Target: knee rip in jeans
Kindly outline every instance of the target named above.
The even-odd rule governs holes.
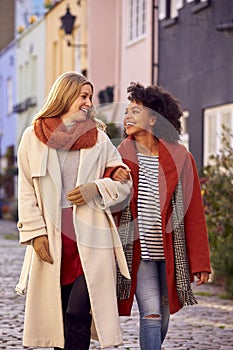
[[[152,314],[144,316],[144,319],[157,319],[161,317],[161,315],[159,314]],[[162,304],[165,305],[169,305],[168,297],[166,296],[162,296]]]

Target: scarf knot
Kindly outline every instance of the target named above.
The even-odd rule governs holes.
[[[66,150],[70,151],[93,147],[97,141],[97,130],[96,123],[92,119],[88,119],[85,121],[75,123],[69,130],[63,123],[60,117],[50,117],[48,118],[41,118],[37,119],[34,123],[34,127],[35,133],[38,139],[51,148],[58,149]]]

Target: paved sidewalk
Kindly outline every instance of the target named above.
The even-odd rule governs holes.
[[[216,350],[218,349],[233,350],[233,300],[223,300],[219,298],[219,293],[224,293],[221,288],[207,284],[209,285],[198,287],[194,286],[194,290],[203,293],[203,295],[197,295],[199,304],[194,306],[184,308],[176,314],[171,316],[170,324],[168,334],[163,346],[165,350],[177,349]],[[14,288],[18,281],[25,248],[18,244],[18,236],[15,223],[6,221],[0,220],[0,325],[0,350],[9,350],[14,349],[21,350],[26,349],[31,350],[35,348],[23,348],[22,341],[24,310],[24,306],[25,298],[16,295]],[[124,346],[117,347],[120,350],[126,349],[131,350],[140,349],[138,342],[138,314],[136,304],[134,304],[133,312],[131,317],[122,317],[121,322],[124,341]],[[92,341],[90,349],[100,349],[97,342]],[[112,350],[117,348],[108,348]]]

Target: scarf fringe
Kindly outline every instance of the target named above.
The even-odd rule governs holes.
[[[183,306],[187,305],[191,305],[198,304],[196,300],[191,287],[189,271],[188,260],[187,256],[185,235],[184,222],[183,197],[182,184],[181,180],[179,180],[176,188],[172,198],[172,206],[173,228],[174,257],[175,264],[175,268],[176,288],[178,297],[181,305]]]
[[[191,288],[188,290],[178,290],[177,293],[180,301],[183,307],[184,306],[190,306],[198,303],[195,297]]]
[[[126,201],[127,205],[125,207],[122,212],[120,223],[118,230],[128,267],[130,275],[132,275],[133,248],[134,234],[134,225],[132,215],[130,208],[130,196]],[[121,273],[117,265],[117,286],[116,290],[117,294],[117,300],[129,299],[131,291],[132,280],[126,279]]]

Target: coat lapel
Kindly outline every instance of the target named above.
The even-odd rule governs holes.
[[[48,218],[50,218],[51,222],[60,230],[61,224],[61,217],[60,213],[61,213],[60,207],[62,186],[61,181],[60,168],[56,150],[51,148],[48,149],[47,168],[47,172],[46,176],[43,176],[39,179],[40,183],[40,188],[42,200],[44,204],[44,209]]]
[[[61,173],[56,149],[50,148],[48,150],[48,155],[47,168],[50,175],[54,183],[58,193],[60,194],[61,192],[62,183],[61,182],[61,177],[60,173]]]
[[[34,144],[32,140],[31,151],[31,153],[35,155],[34,157],[30,157],[30,166],[32,177],[42,177],[46,176],[47,172],[49,173],[59,193],[61,190],[61,183],[60,168],[58,159],[57,152],[56,150],[48,147],[37,139],[35,137],[35,142]]]
[[[100,154],[101,149],[101,145],[96,143],[95,147],[93,147],[85,149],[81,149],[80,152],[80,162],[78,170],[77,182],[76,184],[77,186],[81,184],[86,183],[88,178],[90,178],[90,174],[93,169],[93,165],[98,163],[98,158]]]
[[[30,167],[31,171],[31,176],[34,177],[39,177],[44,176],[46,175],[47,167],[48,151],[48,147],[37,139],[32,139],[31,144],[30,154],[34,155],[29,158]]]
[[[170,203],[173,193],[177,185],[182,172],[185,160],[187,155],[187,151],[184,147],[179,144],[174,143],[170,144],[162,140],[159,140],[159,185],[160,199],[161,209]]]

